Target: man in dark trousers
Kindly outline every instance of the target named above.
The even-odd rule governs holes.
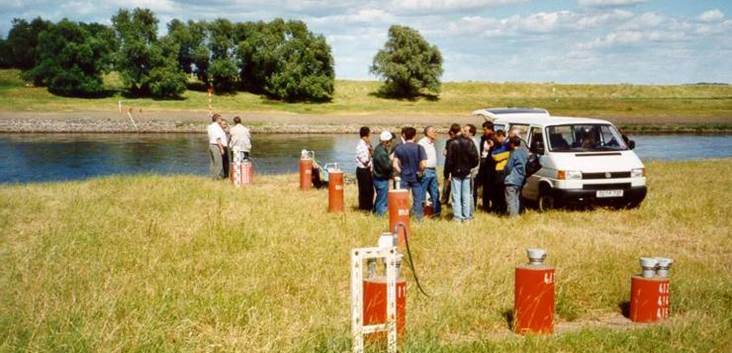
[[[445,162],[445,169],[450,178],[452,197],[452,207],[455,221],[466,222],[472,220],[473,216],[472,210],[473,206],[470,174],[472,169],[477,166],[479,162],[478,151],[472,139],[460,133],[461,128],[459,124],[453,124],[450,129],[456,136],[455,140],[449,144]]]
[[[357,168],[356,172],[358,187],[359,210],[368,211],[370,212],[373,208],[374,192],[374,188],[372,176],[372,157],[373,153],[370,141],[370,129],[365,126],[359,130],[360,139],[356,147],[356,155],[355,160]]]
[[[495,144],[494,125],[492,121],[485,121],[482,126],[483,128],[483,133],[480,138],[479,146],[480,162],[478,177],[482,186],[482,209],[487,212],[491,210],[492,201],[494,188],[493,188],[495,172],[495,164],[491,154],[492,149]]]
[[[385,214],[388,206],[388,197],[389,181],[392,177],[393,173],[393,169],[392,162],[390,158],[390,146],[393,135],[388,131],[382,131],[380,135],[380,142],[374,150],[373,159],[373,180],[376,193],[376,197],[373,211],[375,215],[381,216]]]
[[[420,180],[425,168],[427,157],[424,148],[413,141],[416,135],[416,129],[412,127],[406,127],[403,131],[405,142],[395,148],[394,155],[393,167],[400,177],[400,187],[412,190],[412,215],[419,220],[423,219],[423,212],[424,192]]]

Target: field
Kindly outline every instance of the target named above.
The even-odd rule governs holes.
[[[620,84],[602,85],[525,83],[447,82],[437,100],[426,98],[411,100],[398,100],[379,98],[375,94],[380,83],[373,81],[353,81],[337,80],[334,99],[328,103],[285,103],[257,95],[241,92],[235,95],[214,96],[214,110],[226,112],[265,113],[293,113],[311,115],[330,115],[336,123],[339,115],[364,116],[381,115],[392,116],[395,120],[409,115],[454,116],[465,116],[475,109],[490,106],[532,106],[548,108],[553,114],[610,118],[622,124],[686,124],[728,128],[732,125],[732,85],[674,85],[668,86]],[[170,111],[174,117],[178,112],[208,111],[208,93],[200,91],[187,91],[182,100],[164,101],[149,99],[128,99],[119,95],[120,82],[115,74],[107,75],[106,82],[113,96],[97,99],[82,99],[58,97],[47,92],[45,88],[28,87],[20,79],[18,70],[0,70],[0,111],[15,112],[55,112],[116,111],[118,100],[124,100],[124,105],[152,111]]]
[[[143,175],[110,177],[73,182],[0,186],[0,335],[0,352],[347,352],[350,348],[349,287],[349,250],[374,244],[388,221],[348,209],[344,215],[326,214],[327,191],[298,192],[296,175],[257,177],[255,186],[236,191],[229,184],[200,177]],[[419,296],[408,269],[407,338],[402,347],[403,352],[730,352],[732,348],[732,223],[732,159],[685,162],[648,162],[649,197],[639,210],[555,211],[541,214],[531,210],[517,220],[481,214],[470,224],[456,225],[445,219],[414,224],[411,243],[420,279],[431,297]],[[548,263],[557,266],[557,321],[561,332],[550,337],[518,337],[509,332],[506,316],[513,304],[513,266],[525,262],[524,248],[538,246],[548,249]],[[620,316],[622,304],[629,299],[629,277],[638,271],[638,256],[668,256],[677,260],[671,271],[672,319],[658,325],[632,325]],[[355,185],[346,185],[346,205],[356,204]]]

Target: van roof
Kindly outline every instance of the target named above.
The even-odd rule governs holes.
[[[500,116],[494,120],[494,123],[531,124],[545,126],[573,124],[609,124],[611,123],[605,120],[587,118],[577,117],[546,116],[545,116]]]

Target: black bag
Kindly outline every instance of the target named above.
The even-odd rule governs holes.
[[[541,169],[540,158],[540,156],[536,154],[532,153],[533,154],[530,154],[526,164],[525,173],[525,174],[527,178],[535,173]]]

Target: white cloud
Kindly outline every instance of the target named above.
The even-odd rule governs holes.
[[[704,22],[716,22],[722,20],[724,17],[724,13],[722,12],[718,9],[712,9],[714,10],[710,10],[703,12],[700,16],[699,14],[698,19]]]
[[[657,30],[651,31],[624,30],[609,33],[603,37],[595,39],[587,43],[579,43],[577,48],[587,50],[591,49],[608,48],[617,46],[638,45],[644,45],[651,42],[673,42],[683,40],[687,38],[685,32],[671,31],[661,31]]]
[[[431,12],[435,11],[446,12],[471,9],[476,9],[525,2],[529,0],[393,0],[391,3],[391,7],[398,10],[420,12]]]
[[[633,5],[645,2],[648,0],[578,0],[578,4],[582,6],[595,7],[607,7],[622,6],[626,6]]]

